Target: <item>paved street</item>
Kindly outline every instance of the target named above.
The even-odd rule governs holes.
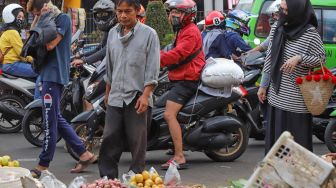
[[[196,184],[200,183],[204,184],[209,188],[216,188],[220,186],[227,185],[227,181],[243,178],[248,178],[252,173],[256,165],[263,157],[264,148],[263,147],[263,141],[250,140],[250,144],[246,152],[239,159],[234,162],[226,163],[219,163],[213,162],[202,153],[198,152],[187,152],[187,159],[191,165],[189,170],[180,171],[181,177],[184,184]],[[21,133],[15,134],[0,134],[0,156],[7,154],[11,155],[15,159],[19,159],[21,162],[21,166],[29,169],[35,167],[40,150],[40,149],[29,144]],[[68,171],[75,165],[75,161],[71,157],[63,148],[64,143],[62,142],[58,144],[54,160],[50,167],[50,171],[58,178],[67,185],[70,183],[72,179],[79,175],[82,175],[92,181],[98,178],[98,170],[97,165],[90,166],[84,173],[78,174],[72,174]],[[169,156],[165,155],[165,151],[156,151],[152,152],[148,152],[147,161],[147,166],[148,170],[152,166],[159,170],[160,163],[161,164],[168,160]],[[120,165],[121,169],[120,173],[126,172],[130,162],[131,157],[129,153],[125,153],[122,157],[121,163]],[[314,150],[316,154],[323,154],[327,152],[326,145],[315,139]],[[164,171],[158,170],[161,175],[164,175]]]

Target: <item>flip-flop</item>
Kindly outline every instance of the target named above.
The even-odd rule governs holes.
[[[172,164],[176,165],[177,169],[180,170],[187,169],[189,168],[189,164],[187,163],[183,163],[179,164],[174,160],[176,159],[171,158],[173,159],[168,160],[165,164],[161,165],[161,169],[164,170],[168,170],[170,164]]]
[[[89,159],[84,161],[79,160],[78,163],[77,162],[74,168],[75,169],[71,169],[71,173],[79,173],[81,172],[91,164],[95,163],[96,161],[97,163],[97,157],[98,156],[94,155]],[[81,165],[81,167],[77,169],[78,165]]]
[[[31,169],[30,172],[33,178],[38,179],[40,178],[42,172],[39,170],[35,168],[33,169]]]

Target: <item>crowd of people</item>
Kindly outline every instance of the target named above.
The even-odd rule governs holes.
[[[91,64],[97,61],[105,61],[107,70],[105,78],[106,84],[105,100],[106,108],[106,122],[99,157],[86,150],[83,144],[72,128],[60,114],[59,107],[62,89],[69,81],[71,28],[70,19],[48,0],[29,0],[27,10],[34,14],[36,23],[45,12],[53,12],[58,36],[44,45],[47,51],[46,63],[38,74],[33,71],[30,64],[34,58],[20,56],[23,43],[19,34],[24,25],[23,6],[11,4],[4,8],[3,17],[5,24],[4,31],[0,38],[0,49],[4,56],[2,67],[4,72],[17,76],[37,78],[37,84],[42,81],[42,91],[36,90],[36,98],[41,97],[44,103],[43,111],[46,135],[37,167],[31,170],[34,177],[38,178],[43,170],[47,169],[54,156],[57,137],[59,133],[74,151],[78,152],[79,161],[71,171],[75,173],[83,171],[87,166],[97,161],[101,177],[118,178],[118,164],[125,145],[129,146],[132,158],[129,169],[136,173],[144,171],[147,140],[147,123],[153,104],[152,93],[157,83],[160,68],[169,68],[168,77],[172,84],[165,107],[164,118],[168,125],[174,147],[173,157],[162,165],[162,169],[167,169],[172,162],[181,170],[189,167],[183,152],[183,142],[181,128],[177,119],[177,115],[183,106],[195,93],[200,83],[200,75],[208,57],[218,58],[237,59],[241,54],[256,51],[266,51],[267,54],[258,95],[260,102],[264,104],[267,98],[267,116],[265,152],[270,149],[282,132],[290,131],[298,143],[312,151],[311,117],[304,103],[303,98],[294,78],[308,74],[309,70],[318,66],[325,58],[322,40],[316,29],[318,23],[309,0],[299,0],[293,1],[285,0],[277,1],[276,8],[272,13],[272,28],[269,36],[265,42],[253,49],[243,40],[242,35],[249,35],[248,14],[236,9],[227,14],[217,11],[212,11],[205,17],[205,27],[201,34],[195,23],[197,7],[193,0],[166,0],[165,5],[169,13],[168,18],[176,34],[172,49],[168,51],[160,50],[160,42],[155,30],[144,24],[145,9],[137,0],[120,0],[115,3],[109,0],[99,0],[93,8],[94,20],[98,29],[104,32],[104,37],[98,49],[75,59],[70,65],[79,66],[85,63]],[[192,55],[188,63],[180,63]]]

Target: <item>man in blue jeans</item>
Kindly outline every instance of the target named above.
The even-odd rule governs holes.
[[[54,156],[58,134],[60,134],[62,137],[79,156],[79,163],[70,171],[76,173],[80,172],[90,164],[96,161],[98,157],[87,151],[82,142],[73,129],[60,114],[60,107],[59,107],[61,95],[64,85],[68,84],[69,80],[70,58],[71,28],[70,18],[65,14],[61,13],[61,11],[48,0],[30,0],[27,6],[28,11],[30,11],[37,17],[46,12],[51,11],[55,17],[55,21],[58,33],[56,39],[55,39],[46,45],[48,52],[46,59],[47,59],[45,66],[41,69],[42,91],[41,93],[43,102],[43,113],[46,130],[45,131],[45,137],[41,153],[39,157],[39,162],[36,168],[31,171],[33,177],[37,178],[41,175],[41,171],[47,169]]]

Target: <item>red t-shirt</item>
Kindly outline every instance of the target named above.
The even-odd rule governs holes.
[[[161,67],[165,67],[169,65],[175,64],[182,61],[202,47],[202,39],[200,31],[194,23],[191,23],[186,26],[182,28],[177,37],[176,46],[175,48],[167,52],[161,51],[160,61]],[[201,72],[205,63],[205,57],[202,49],[201,52],[193,59],[188,64],[182,65],[178,68],[168,72],[169,79],[174,81],[179,80],[199,80]]]

